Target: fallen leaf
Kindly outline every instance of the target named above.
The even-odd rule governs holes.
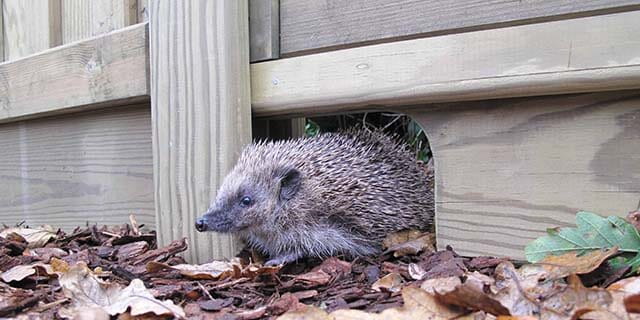
[[[612,295],[616,303],[622,303],[624,306],[624,310],[630,313],[640,313],[640,277],[635,276],[637,277],[633,277],[620,280],[606,288]]]
[[[417,280],[421,280],[426,276],[427,272],[421,267],[418,264],[412,263],[408,265],[408,272],[412,279]]]
[[[56,237],[57,233],[54,229],[50,226],[45,225],[40,228],[32,228],[14,227],[5,229],[0,232],[0,237],[7,238],[12,234],[16,234],[25,239],[28,244],[28,248],[34,248],[43,247],[51,239]]]
[[[460,277],[447,277],[445,278],[435,278],[426,280],[422,283],[421,288],[430,294],[435,295],[436,291],[444,292],[448,288],[454,288],[462,284]]]
[[[185,315],[182,309],[169,300],[162,301],[155,299],[151,293],[145,287],[142,281],[138,279],[133,279],[128,287],[122,288],[119,284],[106,282],[100,279],[83,263],[79,263],[69,268],[68,272],[62,274],[59,281],[65,295],[70,298],[73,304],[70,308],[66,309],[63,313],[67,315],[77,315],[86,309],[99,307],[110,315],[117,315],[128,311],[133,316],[146,314],[165,315],[172,315],[183,318]]]
[[[418,238],[424,234],[422,231],[416,230],[403,230],[401,231],[392,233],[387,236],[383,241],[383,248],[388,249],[398,245]]]
[[[49,263],[52,258],[61,258],[68,255],[69,253],[59,248],[51,247],[43,247],[41,248],[36,248],[28,249],[24,251],[23,255],[37,257],[45,263]]]
[[[371,288],[376,291],[380,292],[383,290],[391,292],[395,292],[400,291],[403,281],[403,277],[396,273],[391,273],[387,275],[379,279],[379,280],[372,284]]]
[[[36,274],[46,276],[55,276],[56,274],[51,266],[47,264],[39,263],[28,265],[19,265],[12,268],[2,273],[0,277],[4,282],[20,281],[32,275]]]
[[[293,294],[289,293],[286,293],[273,302],[267,305],[267,313],[272,316],[282,314],[290,310],[292,311],[300,309],[304,309],[304,304],[300,303],[297,297]]]
[[[310,306],[306,306],[294,311],[285,313],[276,319],[279,320],[336,320],[336,318],[329,315],[326,311],[314,306]]]
[[[313,287],[326,284],[331,280],[331,276],[322,270],[315,271],[309,272],[295,276],[293,280],[296,282],[301,282],[305,284],[309,287]]]
[[[201,301],[198,301],[198,305],[202,310],[211,311],[217,311],[221,310],[226,307],[230,306],[233,302],[233,298],[227,298],[225,299],[217,299]]]
[[[606,248],[598,250],[593,250],[581,255],[579,255],[577,251],[568,252],[558,256],[551,255],[546,257],[541,261],[539,262],[547,272],[557,278],[563,278],[571,274],[586,274],[593,271],[609,258],[618,252],[617,246],[612,248]]]
[[[148,272],[156,272],[165,269],[171,269],[179,271],[183,275],[191,279],[202,280],[221,280],[232,277],[237,279],[242,277],[253,278],[263,274],[274,274],[281,269],[281,266],[264,266],[252,264],[247,266],[243,266],[240,261],[235,259],[231,261],[213,261],[209,263],[199,265],[183,264],[173,265],[173,266],[163,263],[154,261],[147,263],[146,268]]]
[[[533,263],[538,262],[548,255],[555,255],[578,250],[591,250],[605,248],[611,248],[617,246],[621,252],[639,253],[640,249],[640,235],[635,227],[625,220],[617,216],[610,216],[605,218],[593,213],[582,211],[576,214],[576,228],[556,228],[547,230],[548,234],[533,241],[526,246],[525,250],[525,254],[528,261]]]
[[[637,210],[635,211],[629,212],[627,216],[627,220],[638,230],[640,230],[640,202]]]
[[[452,276],[461,276],[468,271],[464,263],[464,259],[458,256],[453,251],[447,250],[441,251],[429,255],[417,263],[427,273],[423,275],[422,279],[440,278]]]
[[[405,233],[401,233],[393,235],[386,239],[386,244],[382,243],[387,248],[386,252],[393,252],[394,257],[399,257],[409,255],[416,255],[422,251],[429,252],[435,252],[435,235],[431,233],[417,233],[414,231],[408,231]],[[400,242],[398,241],[406,239],[406,241]]]
[[[348,262],[339,259],[335,257],[330,257],[323,261],[319,266],[315,267],[311,270],[312,272],[319,271],[323,271],[328,274],[333,275],[341,273],[346,273],[351,272],[352,265]]]
[[[404,303],[402,307],[387,309],[378,314],[355,310],[338,310],[331,313],[331,316],[334,316],[336,320],[342,319],[346,320],[367,319],[377,320],[388,319],[423,319],[442,320],[457,319],[466,312],[452,308],[441,303],[433,296],[419,288],[407,287],[401,290]]]
[[[485,292],[485,288],[488,288],[494,284],[494,279],[477,272],[469,273],[465,276],[466,280],[464,282],[452,287],[442,286],[434,288],[435,295],[438,300],[444,304],[453,305],[469,309],[475,311],[483,311],[497,316],[502,315],[511,315],[510,311],[494,296]],[[448,282],[443,282],[440,284],[445,284]]]
[[[234,274],[234,264],[227,261],[214,261],[209,263],[198,265],[182,264],[171,266],[163,263],[151,261],[147,265],[147,270],[150,272],[154,272],[158,270],[166,268],[170,269],[177,270],[183,275],[188,277],[191,279],[214,280],[224,279],[230,277]]]

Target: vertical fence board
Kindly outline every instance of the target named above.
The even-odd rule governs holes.
[[[3,0],[3,12],[4,40],[4,56],[6,60],[16,59],[31,54],[59,45],[61,43],[60,26],[60,0]]]
[[[0,0],[0,62],[4,61],[4,37],[3,18],[3,2],[4,1]]]
[[[149,15],[149,0],[138,0],[137,5],[137,15],[138,23],[144,22],[148,21]]]
[[[280,29],[279,18],[279,0],[249,0],[249,8],[250,22],[249,26],[250,42],[250,58],[251,62],[270,60],[279,58]]]
[[[207,209],[221,181],[234,164],[242,148],[251,139],[251,125],[249,69],[248,9],[247,0],[187,1],[156,0],[151,2],[150,18],[151,88],[156,216],[159,243],[163,244],[187,236],[190,248],[186,258],[192,261],[202,261],[233,255],[237,249],[236,242],[228,235],[197,233],[194,227],[195,219]]]
[[[67,43],[102,34],[137,23],[137,0],[62,0],[62,42]]]

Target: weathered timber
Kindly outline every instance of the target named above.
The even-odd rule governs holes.
[[[281,0],[281,53],[286,56],[359,45],[435,35],[449,34],[477,30],[494,29],[509,26],[581,17],[640,9],[640,0],[580,0],[513,1],[491,0],[424,1],[420,0],[360,0],[338,1],[296,0]]]
[[[247,0],[199,1],[180,2],[168,0],[151,1],[150,20],[151,66],[151,88],[155,193],[159,243],[164,244],[183,237],[188,237],[190,251],[186,257],[192,261],[205,261],[235,254],[237,249],[235,242],[227,235],[197,233],[194,226],[195,219],[207,209],[226,173],[232,168],[243,146],[251,141],[251,124],[249,69],[248,9]]]
[[[601,214],[625,216],[636,208],[640,194],[640,90],[537,97],[433,105],[407,110],[408,114],[418,121],[426,131],[434,154],[436,178],[436,219],[438,246],[452,245],[460,254],[475,255],[493,255],[523,258],[523,247],[533,239],[544,234],[549,227],[575,225],[575,213],[581,209]]]
[[[140,24],[84,41],[58,47],[21,59],[0,64],[0,123],[31,117],[37,117],[110,105],[120,105],[140,101],[148,100],[148,70],[147,25]]]
[[[153,190],[150,107],[145,104],[53,117],[16,122],[0,125],[0,206],[0,224],[13,225],[22,221],[31,226],[48,224],[70,230],[85,223],[120,224],[128,222],[130,214],[135,214],[137,221],[150,227],[155,225]]]
[[[249,0],[249,24],[250,46],[250,61],[253,62],[277,59],[280,54],[280,50],[279,46],[280,42],[279,0]]]
[[[362,47],[252,64],[252,103],[254,113],[259,116],[310,114],[351,111],[429,102],[459,101],[638,88],[640,84],[640,23],[640,11],[584,18],[411,40]]]
[[[4,30],[4,54],[5,60],[11,60],[26,56],[61,44],[61,22],[60,15],[61,5],[60,0],[3,0],[2,5],[2,10]]]
[[[95,36],[113,31],[137,23],[138,19],[137,0],[62,0],[62,43],[67,43]]]
[[[0,0],[0,62],[4,61],[4,35],[3,16],[3,12],[2,14],[3,8],[3,0]]]

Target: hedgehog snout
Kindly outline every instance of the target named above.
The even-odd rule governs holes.
[[[197,219],[196,218],[195,227],[199,232],[211,231],[220,232],[229,232],[233,225],[233,221],[225,211],[214,208],[209,208],[205,214]]]

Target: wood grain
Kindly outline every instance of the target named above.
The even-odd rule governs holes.
[[[148,21],[149,15],[149,0],[139,0],[137,1],[138,21],[139,23],[146,22]]]
[[[433,105],[427,108],[407,110],[408,114],[418,121],[426,131],[434,154],[436,175],[436,214],[438,245],[442,248],[450,244],[460,253],[466,255],[493,255],[523,258],[523,247],[533,239],[544,234],[548,227],[575,225],[575,213],[582,209],[605,215],[623,216],[635,209],[640,198],[640,90],[618,92],[569,95]]]
[[[248,10],[247,0],[208,1],[204,0],[186,2],[166,0],[151,1],[150,21],[151,59],[151,90],[153,130],[155,193],[159,242],[165,244],[172,240],[187,237],[190,249],[186,257],[191,261],[205,262],[213,258],[228,257],[235,254],[238,248],[230,236],[196,232],[194,225],[196,218],[205,212],[214,196],[221,181],[234,164],[243,146],[251,141],[251,123],[249,69]]]
[[[270,60],[279,58],[280,52],[279,44],[280,42],[279,0],[249,0],[249,24],[250,46],[250,61],[253,62]]]
[[[12,60],[38,52],[61,44],[60,15],[60,0],[3,0],[3,10],[2,10],[4,26],[4,52],[5,60]]]
[[[0,62],[4,61],[4,40],[3,11],[3,0],[0,0]]]
[[[155,225],[152,166],[150,106],[146,104],[114,108],[104,111],[98,111],[18,122],[0,125],[0,216],[0,222],[11,226],[23,220],[30,225],[50,224],[68,230],[86,223],[117,224],[128,222],[128,215],[134,213],[139,222],[151,227]]]
[[[22,59],[0,64],[0,123],[26,118],[99,107],[109,103],[115,105],[134,100],[140,101],[148,99],[148,61],[147,34],[146,25],[136,25],[102,36],[85,41],[62,46]]]
[[[374,109],[378,106],[394,106],[418,103],[452,101],[460,101],[636,88],[640,87],[640,26],[640,11],[482,31],[382,44],[252,64],[251,71],[253,112],[259,116],[308,114]]]
[[[304,54],[308,52],[396,39],[446,34],[483,29],[491,29],[519,24],[556,20],[607,13],[634,10],[639,10],[640,0],[589,0],[575,1],[571,0],[519,1],[485,0],[432,1],[414,0],[353,0],[347,1],[281,0],[281,53],[288,56]]]
[[[134,0],[62,0],[62,42],[67,43],[95,36],[106,33],[137,23],[137,2]]]

